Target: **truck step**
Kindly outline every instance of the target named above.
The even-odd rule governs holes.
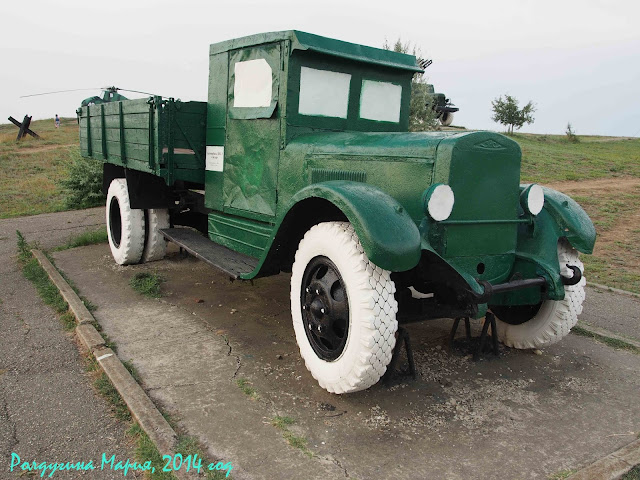
[[[198,232],[185,228],[169,228],[160,230],[160,232],[167,240],[177,244],[193,255],[211,265],[225,272],[235,279],[241,275],[247,273],[252,272],[258,264],[258,260],[250,256],[236,252],[228,248],[213,242]]]

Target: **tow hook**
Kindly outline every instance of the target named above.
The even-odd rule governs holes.
[[[576,266],[567,264],[566,266],[573,272],[573,277],[566,277],[561,274],[561,278],[563,285],[568,286],[572,286],[578,284],[582,278],[582,273],[580,269]]]

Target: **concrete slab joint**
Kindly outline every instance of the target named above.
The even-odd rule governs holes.
[[[93,353],[97,349],[105,346],[105,341],[93,325],[87,324],[77,325],[76,330],[75,330],[79,338],[88,351]]]

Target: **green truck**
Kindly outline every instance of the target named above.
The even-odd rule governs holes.
[[[414,56],[340,41],[298,31],[285,31],[250,36],[211,45],[208,102],[186,102],[158,97],[107,102],[78,108],[82,156],[104,160],[104,184],[109,242],[114,259],[121,265],[158,260],[165,255],[167,241],[174,242],[233,277],[247,280],[291,271],[291,311],[296,339],[307,368],[325,390],[339,394],[372,387],[385,373],[396,344],[398,324],[437,318],[481,318],[490,313],[497,317],[497,336],[507,347],[538,348],[558,342],[575,324],[583,306],[585,281],[577,252],[592,253],[596,229],[581,207],[567,195],[535,184],[520,185],[521,150],[516,142],[499,134],[484,131],[408,133],[408,122],[412,75],[422,71]]]

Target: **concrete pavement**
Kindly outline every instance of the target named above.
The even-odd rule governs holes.
[[[85,461],[99,462],[103,452],[122,458],[133,458],[133,447],[127,443],[124,433],[125,425],[110,414],[107,403],[94,393],[73,338],[64,331],[55,313],[43,303],[32,284],[23,277],[16,262],[16,230],[20,230],[29,242],[38,241],[44,246],[49,247],[62,243],[70,236],[103,224],[103,208],[88,211],[51,214],[0,221],[0,444],[0,478],[17,478],[21,471],[10,473],[11,452],[16,453],[24,461],[50,462]],[[90,478],[111,479],[122,478],[122,472],[101,471],[92,473]],[[75,472],[56,473],[57,478],[71,479],[89,477]]]
[[[233,462],[235,474],[245,478],[309,478],[501,478],[545,478],[558,471],[581,467],[633,441],[640,428],[640,405],[633,401],[640,388],[640,356],[626,351],[618,351],[587,338],[572,335],[537,356],[528,351],[504,350],[502,357],[474,363],[467,357],[445,351],[450,322],[440,321],[410,326],[419,377],[415,382],[400,379],[390,389],[381,385],[352,395],[335,396],[321,390],[302,364],[292,332],[288,300],[288,275],[280,275],[251,283],[235,282],[199,261],[173,254],[163,261],[121,268],[113,263],[106,244],[56,254],[57,264],[75,281],[81,292],[100,307],[95,314],[108,335],[117,342],[122,360],[131,360],[141,374],[144,388],[188,433],[200,439],[212,456]],[[155,272],[164,278],[162,299],[151,300],[137,295],[127,283],[139,271]],[[314,458],[290,446],[271,422],[276,415],[295,419],[291,433],[305,440]],[[606,299],[633,313],[637,305],[630,297]],[[241,377],[257,392],[257,400],[243,394],[235,383]],[[610,318],[587,314],[585,320],[611,326]]]
[[[571,336],[539,355],[507,350],[499,360],[476,363],[442,349],[450,325],[445,322],[410,327],[420,375],[416,382],[399,381],[389,389],[380,385],[350,396],[329,395],[317,386],[302,364],[291,332],[287,275],[245,283],[229,283],[227,278],[198,261],[174,255],[163,261],[141,266],[119,267],[114,264],[105,245],[57,253],[58,262],[87,297],[99,306],[96,315],[109,335],[117,342],[122,360],[132,360],[142,377],[145,390],[189,433],[201,439],[212,457],[234,463],[234,478],[303,478],[354,478],[545,478],[556,471],[583,466],[631,442],[640,429],[640,409],[632,400],[640,388],[640,356],[617,351],[586,338]],[[15,230],[20,229],[28,241],[39,240],[45,249],[64,242],[68,237],[103,225],[103,208],[0,221],[0,274],[0,328],[8,334],[0,338],[0,453],[4,460],[11,451],[49,461],[96,458],[102,450],[133,458],[123,441],[122,428],[106,413],[108,408],[89,386],[74,346],[66,339],[53,313],[47,310],[15,265]],[[638,299],[589,289],[581,321],[638,338]],[[156,271],[165,278],[162,300],[147,300],[132,292],[127,281],[137,270]],[[314,458],[288,445],[281,432],[270,424],[276,414],[296,419],[290,434],[305,440]],[[240,377],[258,392],[257,400],[246,396],[235,384]]]

